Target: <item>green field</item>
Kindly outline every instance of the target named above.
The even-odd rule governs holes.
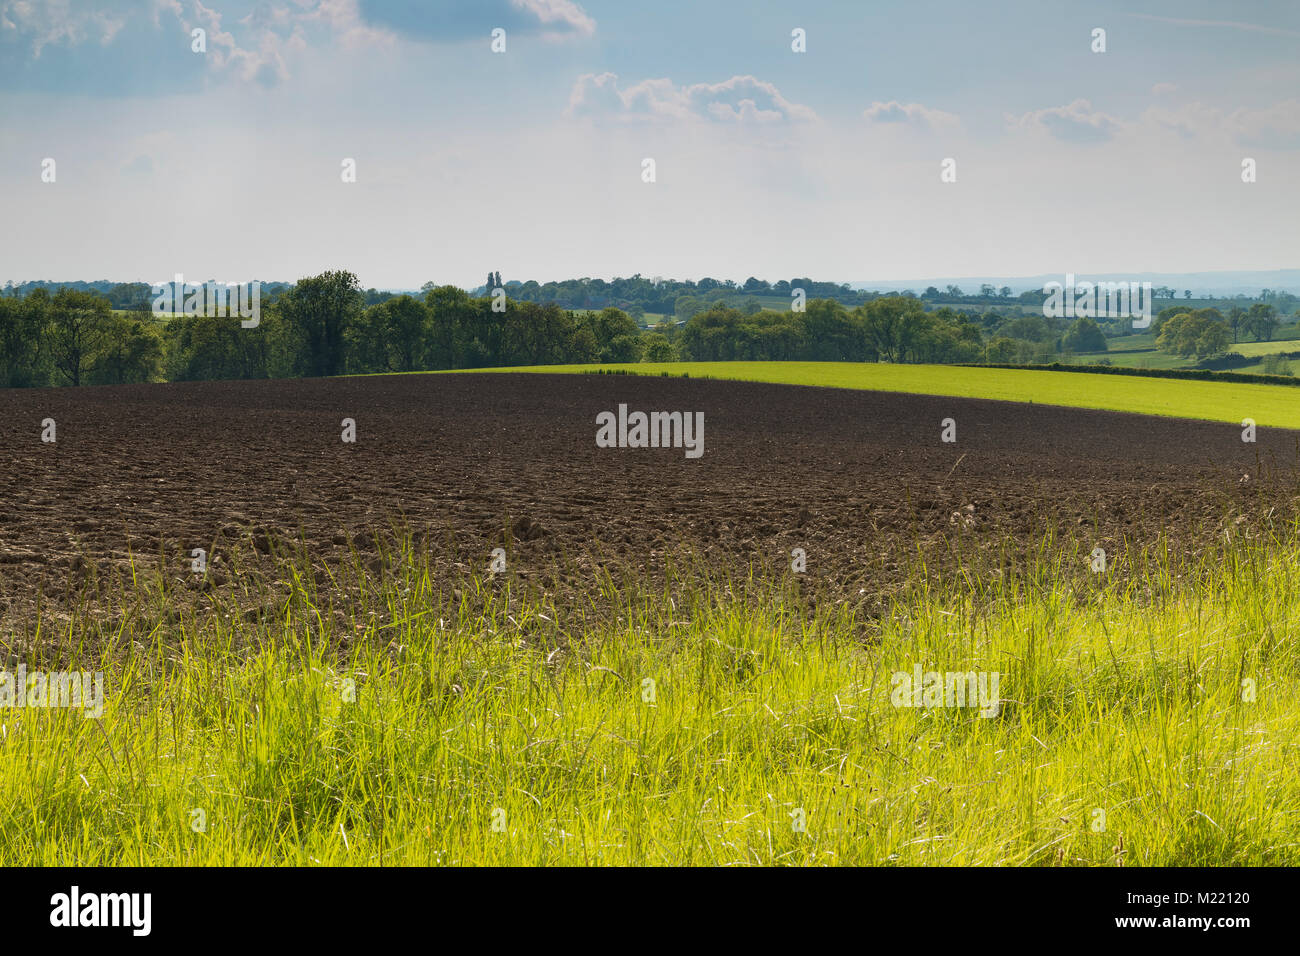
[[[1117,352],[1148,350],[1155,349],[1156,335],[1145,332],[1137,334],[1122,336],[1108,339],[1108,351],[1104,353],[1094,353],[1100,355],[1112,355]]]
[[[1068,406],[1237,423],[1251,417],[1258,425],[1300,429],[1300,392],[1288,386],[1155,378],[1028,369],[1002,369],[933,365],[894,365],[880,363],[756,362],[686,363],[637,363],[618,365],[565,365],[486,369],[476,371],[546,373],[550,374],[624,370],[647,375],[688,373],[693,378],[711,378],[967,397]]]
[[[1189,360],[1164,352],[1152,349],[1133,349],[1129,350],[1110,351],[1106,353],[1090,353],[1076,356],[1071,364],[1096,364],[1104,359],[1116,367],[1163,369],[1190,368],[1194,364]]]
[[[1277,341],[1240,343],[1232,346],[1231,351],[1246,356],[1260,356],[1291,352],[1300,352],[1300,339]]]

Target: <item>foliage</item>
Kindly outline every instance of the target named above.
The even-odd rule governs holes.
[[[362,290],[352,273],[333,270],[262,295],[259,324],[246,329],[238,318],[181,314],[163,323],[144,312],[107,311],[114,301],[138,302],[143,284],[111,286],[112,298],[70,284],[50,294],[45,283],[28,284],[28,295],[0,295],[0,387],[356,374],[563,364],[693,361],[803,361],[911,364],[1051,364],[1067,353],[1104,351],[1107,343],[1102,327],[1091,319],[1064,321],[1021,310],[1004,290],[982,289],[979,297],[927,289],[925,295],[847,294],[845,288],[804,278],[771,282],[752,276],[741,286],[708,278],[688,283],[587,279],[535,288],[489,273],[491,285],[510,294],[477,296],[456,287],[426,282],[419,296]],[[1270,338],[1280,325],[1273,300],[1233,309],[1228,320],[1216,309],[1175,305],[1162,311],[1154,324],[1163,333],[1171,320],[1190,315],[1159,341],[1173,354],[1204,359],[1227,350],[1226,330]],[[655,328],[644,330],[627,310],[608,304],[595,308],[567,308],[556,301],[534,301],[553,285],[579,297],[584,304],[613,301],[634,291],[660,296]],[[785,302],[793,289],[828,292],[773,309],[770,296]],[[982,303],[980,309],[939,303],[945,301]],[[631,312],[645,314],[645,305],[633,296]],[[669,286],[682,294],[663,298]]]
[[[1093,319],[1086,317],[1079,317],[1068,329],[1062,341],[1063,348],[1075,353],[1084,352],[1098,352],[1107,350],[1107,341],[1099,326]]]

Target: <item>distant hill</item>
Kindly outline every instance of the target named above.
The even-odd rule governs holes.
[[[1241,294],[1257,297],[1262,289],[1300,294],[1300,268],[1264,271],[1238,271],[1175,273],[1134,273],[1112,272],[1076,273],[1076,277],[1094,280],[1119,281],[1150,281],[1154,287],[1169,286],[1179,291],[1189,290],[1197,297],[1234,296]],[[928,285],[943,290],[949,285],[957,285],[967,294],[976,294],[981,285],[988,284],[1000,289],[1008,285],[1014,294],[1040,289],[1049,281],[1064,282],[1064,274],[1046,274],[1034,276],[1008,277],[967,276],[963,277],[937,277],[902,280],[867,280],[851,282],[851,287],[885,292],[911,290],[920,295]]]
[[[695,281],[636,276],[608,280],[588,277],[544,282],[507,279],[503,284],[510,299],[557,304],[564,308],[583,310],[613,306],[642,315],[671,315],[678,311],[679,298],[694,300],[693,307],[703,308],[717,301],[740,308],[753,303],[765,308],[784,308],[794,287],[802,288],[808,299],[832,298],[852,308],[877,296],[909,291],[933,305],[988,307],[1039,306],[1043,287],[1048,282],[1064,282],[1064,274],[1011,277],[966,276],[895,280],[869,280],[847,283],[798,278],[769,281],[752,277],[741,282],[706,278]],[[1300,296],[1300,269],[1267,271],[1174,273],[1078,273],[1075,280],[1114,281],[1148,281],[1166,301],[1183,300],[1188,289],[1196,300],[1242,298],[1259,299],[1263,289],[1282,296],[1287,313],[1295,306],[1284,301],[1287,296]],[[102,294],[119,310],[146,310],[151,299],[149,284],[139,281],[120,282],[102,279],[65,281],[37,280],[6,284],[2,294],[24,296],[38,287],[52,292],[62,287]],[[423,295],[422,289],[363,289],[365,304],[372,305],[402,294]],[[262,280],[262,301],[271,302],[292,286],[292,282]],[[486,286],[465,289],[474,296],[488,295]],[[985,284],[995,290],[991,296],[979,294]],[[948,293],[948,286],[958,286],[960,294]],[[924,295],[930,286],[940,294]]]

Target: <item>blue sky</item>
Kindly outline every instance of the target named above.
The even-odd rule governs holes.
[[[755,2],[576,0],[241,0],[0,0],[0,194],[14,223],[0,241],[0,278],[291,278],[328,268],[352,268],[367,286],[414,287],[427,280],[474,285],[492,268],[508,279],[627,275],[860,278],[1296,268],[1295,214],[1300,196],[1300,4],[1292,2]],[[192,29],[206,29],[207,52],[191,52]],[[940,182],[943,159],[956,159],[957,182]],[[792,29],[806,30],[807,53],[791,51]],[[1091,51],[1093,28],[1106,30],[1106,53]],[[1241,162],[1255,159],[1257,182],[1241,182]],[[356,160],[357,182],[341,182],[341,163]],[[490,33],[506,30],[506,52],[492,53]],[[642,182],[643,159],[656,160],[656,182]],[[56,181],[41,181],[43,159],[56,160]]]

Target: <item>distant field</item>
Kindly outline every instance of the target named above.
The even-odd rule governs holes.
[[[1156,345],[1156,336],[1149,333],[1124,336],[1108,339],[1108,353],[1154,349]]]
[[[1233,346],[1231,351],[1247,356],[1261,356],[1289,352],[1300,352],[1300,338],[1280,341],[1239,343]]]
[[[1164,352],[1143,350],[1105,353],[1093,353],[1076,356],[1070,364],[1079,365],[1095,364],[1105,357],[1112,366],[1139,369],[1191,369],[1196,367],[1194,360],[1181,358]],[[1273,343],[1274,348],[1259,352],[1250,351],[1238,352],[1250,363],[1225,370],[1238,374],[1270,374],[1263,366],[1263,357],[1281,351],[1300,351],[1300,341],[1296,341],[1296,349],[1278,349],[1279,343]]]
[[[623,370],[646,375],[682,375],[726,379],[977,398],[1134,412],[1145,414],[1237,423],[1248,416],[1259,425],[1300,429],[1300,393],[1287,386],[1154,378],[1041,370],[1000,369],[931,365],[897,365],[866,363],[770,362],[720,362],[712,363],[638,363],[615,365],[564,365],[505,368],[477,371],[546,373],[551,374]]]
[[[1110,351],[1106,353],[1090,353],[1076,356],[1071,364],[1095,364],[1106,358],[1114,366],[1134,368],[1170,369],[1191,367],[1192,362],[1174,355],[1152,349]]]

